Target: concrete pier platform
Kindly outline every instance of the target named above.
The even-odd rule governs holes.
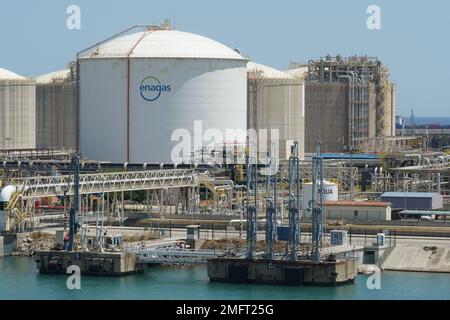
[[[208,260],[208,276],[211,282],[248,283],[277,284],[283,285],[300,286],[304,285],[315,286],[335,286],[349,283],[353,283],[357,275],[357,261],[354,259],[315,262],[307,260],[297,261],[293,262],[281,260],[267,260],[263,259],[251,260],[232,258],[216,258]]]
[[[66,274],[67,268],[73,265],[77,265],[80,269],[82,275],[105,276],[124,276],[124,275],[140,273],[144,271],[143,266],[138,263],[138,258],[133,254],[122,252],[78,252],[56,251],[41,251],[35,253],[35,259],[39,272],[45,274]]]
[[[438,246],[429,246],[407,245],[399,245],[390,252],[381,264],[382,270],[419,272],[425,272],[450,273],[450,247]]]

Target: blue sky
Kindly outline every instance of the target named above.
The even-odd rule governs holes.
[[[75,53],[132,25],[159,23],[169,17],[178,30],[193,32],[212,38],[234,48],[239,48],[241,52],[255,61],[283,70],[287,69],[289,61],[307,61],[330,53],[343,55],[362,54],[379,57],[390,69],[392,78],[397,84],[399,114],[408,116],[411,108],[415,109],[416,116],[435,116],[450,117],[450,1],[444,0],[412,1],[375,0],[255,1],[215,1],[211,0],[187,1],[168,1],[130,0],[124,1],[88,0],[44,0],[36,1],[14,0],[2,0],[0,4],[0,30],[1,34],[0,67],[6,68],[23,75],[38,75],[63,68],[74,57]],[[81,30],[70,30],[66,28],[67,7],[73,4],[81,7]],[[367,7],[374,4],[381,8],[381,30],[370,30],[366,28]]]

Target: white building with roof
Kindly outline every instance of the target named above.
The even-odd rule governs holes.
[[[326,219],[338,221],[351,222],[376,222],[391,221],[391,205],[389,202],[377,201],[359,201],[342,200],[338,201],[324,201],[326,215]]]

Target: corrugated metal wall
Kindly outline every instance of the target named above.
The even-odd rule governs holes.
[[[322,152],[341,152],[347,143],[348,137],[348,85],[343,83],[333,82],[335,83],[322,83],[306,82],[305,105],[305,152],[310,153],[315,152],[318,138],[319,136],[323,144],[321,148]]]
[[[304,142],[305,144],[304,129],[305,122],[304,113],[304,81],[296,79],[270,79],[262,78],[260,79],[248,79],[248,112],[247,114],[248,128],[259,130],[264,129],[268,129],[268,135],[270,135],[270,129],[278,129],[280,141],[280,159],[286,159],[289,155],[290,146],[293,140],[299,141],[299,156],[304,157]]]
[[[36,147],[35,132],[35,86],[34,82],[27,80],[0,80],[0,149],[32,149]]]
[[[305,113],[305,137],[306,141],[305,152],[310,153],[315,152],[317,141],[319,134],[323,143],[322,148],[322,152],[342,152],[344,146],[348,146],[348,84],[335,82],[331,83],[306,82]],[[377,107],[377,93],[375,84],[371,83],[369,87],[368,130],[368,137],[385,136],[391,136],[395,135],[395,121],[396,105],[395,86],[392,82],[386,87],[380,107]]]
[[[76,84],[65,82],[60,83],[42,84],[36,84],[36,142],[37,148],[50,149],[67,149],[76,150],[77,138],[77,101],[78,93]]]

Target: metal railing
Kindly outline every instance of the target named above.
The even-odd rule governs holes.
[[[137,245],[139,246],[127,247],[126,251],[134,254],[139,258],[139,263],[148,264],[205,264],[210,259],[225,254],[225,251],[215,250],[193,250],[171,246],[153,247],[147,248]]]

